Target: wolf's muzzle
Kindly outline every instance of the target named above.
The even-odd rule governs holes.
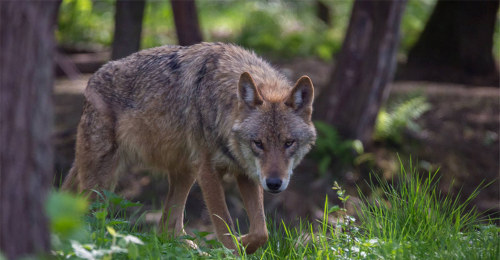
[[[266,185],[269,190],[269,192],[274,193],[279,193],[279,189],[281,188],[282,184],[282,180],[279,178],[270,178],[266,179]]]

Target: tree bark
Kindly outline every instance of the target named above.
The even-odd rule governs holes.
[[[318,99],[316,114],[317,119],[323,120],[333,125],[338,130],[340,135],[347,139],[360,139],[364,145],[370,143],[374,125],[380,106],[387,98],[389,91],[389,84],[393,78],[396,65],[396,53],[398,48],[400,24],[406,1],[395,0],[389,1],[365,1],[357,0],[354,4],[347,33],[330,81],[327,87]]]
[[[198,43],[202,42],[202,35],[200,29],[196,7],[195,0],[171,0],[171,2],[174,18],[179,45],[186,46],[192,45]]]
[[[129,1],[131,0],[116,0],[115,23],[115,27],[113,44],[112,49],[112,60],[123,58],[140,50],[142,26],[145,4],[145,0]]]
[[[493,85],[498,86],[498,74],[493,55],[493,38],[497,13],[499,6],[499,1],[447,1],[439,0],[425,28],[417,42],[408,54],[407,66],[405,66],[403,75],[413,80],[428,80],[483,85]]]
[[[50,236],[47,219],[44,213],[44,202],[52,181],[53,171],[53,159],[51,137],[53,116],[52,101],[54,42],[54,32],[60,1],[32,2],[0,1],[0,22],[1,38],[0,67],[1,71],[0,88],[0,227],[0,250],[10,259],[16,259],[31,254],[48,252],[50,248]]]
[[[327,5],[321,0],[316,0],[316,9],[317,17],[322,21],[328,26],[331,26],[331,21],[330,16],[331,10],[330,12],[330,7]]]

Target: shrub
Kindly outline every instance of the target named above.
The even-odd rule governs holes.
[[[370,158],[370,156],[364,153],[363,144],[358,140],[345,140],[340,136],[335,128],[325,122],[315,121],[314,124],[317,131],[317,138],[316,143],[311,153],[311,157],[318,161],[318,168],[320,175],[324,175],[332,164],[332,158],[336,158],[341,163],[345,165],[359,164],[359,163]]]
[[[417,95],[418,96],[410,96],[410,97],[381,108],[377,117],[374,131],[373,140],[382,142],[386,141],[395,144],[401,144],[402,140],[402,131],[407,128],[412,131],[416,132],[420,130],[420,127],[414,121],[419,118],[432,107],[427,102],[425,97]]]

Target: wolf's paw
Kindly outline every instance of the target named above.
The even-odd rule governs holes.
[[[267,242],[268,238],[268,237],[267,233],[260,234],[254,233],[250,233],[241,237],[240,240],[242,244],[246,249],[246,253],[248,254],[252,254],[256,251]]]

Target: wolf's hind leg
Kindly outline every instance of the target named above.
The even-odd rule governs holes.
[[[117,184],[119,175],[119,171],[123,170],[124,163],[118,151],[118,145],[116,141],[115,127],[116,121],[108,115],[98,111],[90,102],[86,102],[78,130],[77,137],[75,164],[74,168],[77,168],[77,173],[78,192],[94,189],[98,191],[107,190],[113,191]],[[91,199],[95,199],[97,195],[93,192],[87,192]]]
[[[167,230],[177,236],[185,234],[183,221],[184,217],[184,212],[186,200],[190,190],[195,181],[195,176],[189,173],[180,174],[170,173],[168,177],[169,177],[169,189],[167,197],[165,204],[162,222],[161,221],[160,226],[163,231]]]
[[[79,191],[80,193],[85,191],[91,200],[96,198],[98,195],[90,190],[94,190],[101,192],[104,190],[114,191],[118,183],[120,172],[123,168],[120,163],[120,159],[116,152],[117,151],[108,151],[107,153],[97,154],[93,154],[79,161],[80,165],[78,175]]]
[[[77,172],[78,172],[76,167],[77,166],[73,165],[65,179],[61,187],[61,190],[64,191],[68,191],[74,193],[76,193],[78,190],[79,183],[78,182]]]

